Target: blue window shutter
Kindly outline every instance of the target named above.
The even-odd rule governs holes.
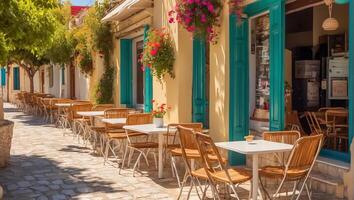
[[[229,41],[230,43],[230,81],[229,79],[230,87],[230,101],[229,122],[229,141],[239,141],[244,140],[244,136],[248,135],[249,129],[249,79],[248,56],[248,20],[246,19],[239,23],[235,15],[230,15],[230,21],[229,19],[230,27]],[[245,164],[246,160],[244,155],[238,154],[230,151],[229,159],[231,165],[241,165]]]
[[[20,72],[19,67],[14,67],[13,70],[13,90],[20,90]]]
[[[65,68],[63,65],[61,68],[61,84],[64,85],[65,85]]]
[[[130,39],[121,39],[120,42],[120,104],[124,104],[128,107],[132,107],[133,105],[133,96],[132,73],[132,40]]]
[[[6,84],[6,71],[5,67],[2,67],[1,70],[1,86],[5,86]]]
[[[206,68],[206,44],[205,40],[194,36],[193,41],[193,82],[192,89],[193,87],[192,94],[192,116],[193,122],[200,122],[206,125],[206,115],[207,107],[206,109],[207,104],[206,95]]]
[[[144,111],[147,112],[151,112],[152,110],[153,88],[153,80],[151,72],[151,70],[149,67],[145,67],[145,79],[144,104]],[[149,25],[145,25],[144,30],[144,46],[147,41],[147,34],[149,29]]]
[[[349,1],[349,12],[350,10],[349,17],[349,28],[350,26],[349,35],[349,63],[350,61],[349,68],[349,96],[349,141],[350,145],[354,136],[354,85],[354,1]],[[348,161],[350,161],[350,156],[348,156]]]
[[[285,119],[284,88],[284,65],[285,33],[285,5],[284,1],[276,1],[270,8],[270,56],[270,117],[270,129],[275,131],[276,130],[283,130],[284,128]]]

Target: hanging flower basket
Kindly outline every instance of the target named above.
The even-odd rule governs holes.
[[[177,22],[183,26],[186,30],[192,33],[196,36],[198,36],[206,39],[207,41],[214,42],[216,41],[217,34],[216,27],[220,26],[220,17],[222,9],[222,4],[223,6],[222,0],[180,0],[176,3],[174,11],[173,9],[168,13],[169,17],[169,23],[173,23]]]
[[[170,75],[173,79],[175,76],[173,72],[173,67],[175,59],[175,54],[172,40],[169,33],[168,33],[167,29],[164,28],[160,29],[154,29],[150,30],[147,34],[146,43],[145,41],[143,53],[141,56],[140,61],[143,65],[143,71],[145,66],[150,68],[153,76],[155,76],[160,82],[166,73]]]

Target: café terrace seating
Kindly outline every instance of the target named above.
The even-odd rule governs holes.
[[[45,123],[51,123],[63,130],[63,137],[70,133],[79,144],[90,145],[91,149],[102,156],[104,164],[108,163],[118,166],[117,174],[130,169],[130,164],[133,160],[132,175],[134,176],[144,162],[149,167],[149,155],[151,154],[156,168],[158,168],[156,154],[159,147],[160,147],[156,136],[129,130],[125,126],[131,126],[148,125],[152,124],[152,115],[148,113],[140,113],[132,109],[116,107],[112,104],[97,104],[84,100],[75,100],[64,98],[56,98],[49,94],[21,92],[16,95],[15,105],[24,112],[38,117],[42,117]],[[238,199],[236,188],[246,182],[252,180],[252,171],[244,168],[235,168],[228,166],[228,162],[210,136],[204,131],[202,123],[172,123],[160,130],[165,130],[163,137],[163,160],[170,163],[172,174],[176,179],[180,192],[178,198],[182,197],[184,188],[190,183],[187,199],[194,188],[200,198],[205,198],[209,189],[215,198],[220,199],[220,185],[227,185],[232,194]],[[345,124],[347,115],[342,109],[334,110],[329,109],[324,111],[324,124],[320,122],[319,117],[313,112],[306,113],[306,118],[313,134],[306,136],[295,130],[290,131],[264,132],[263,137],[264,141],[288,144],[293,146],[291,151],[286,153],[273,153],[278,165],[261,167],[259,171],[261,180],[265,177],[281,181],[273,195],[271,195],[262,181],[261,187],[264,193],[264,197],[272,199],[278,195],[285,182],[303,182],[299,189],[294,186],[293,195],[297,188],[300,193],[305,189],[309,198],[311,194],[310,188],[306,184],[323,142],[334,134],[335,141],[332,148],[348,148],[341,146],[343,140],[348,140],[341,130],[347,128]],[[118,123],[103,123],[104,119],[118,120]],[[177,158],[184,162],[176,162]],[[298,130],[303,130],[297,124]]]

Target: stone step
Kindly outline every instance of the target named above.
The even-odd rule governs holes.
[[[317,191],[329,194],[334,195],[338,198],[345,198],[346,194],[346,190],[344,186],[343,179],[338,177],[331,176],[328,174],[312,171],[310,178],[312,189],[313,191]]]
[[[312,171],[314,172],[318,172],[324,174],[329,174],[333,177],[341,179],[343,179],[344,174],[348,172],[350,169],[350,165],[347,163],[331,159],[322,157],[318,157],[317,161],[316,162]]]

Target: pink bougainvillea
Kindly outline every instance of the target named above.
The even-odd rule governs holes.
[[[244,0],[229,0],[230,7],[231,13],[236,14],[236,15],[238,18],[239,23],[242,19],[243,12],[242,1]]]
[[[221,0],[179,0],[176,4],[174,9],[168,13],[169,19],[169,23],[178,23],[182,25],[186,30],[193,33],[197,36],[205,38],[207,41],[214,42],[216,41],[217,34],[216,27],[220,25],[220,16],[223,4]]]

